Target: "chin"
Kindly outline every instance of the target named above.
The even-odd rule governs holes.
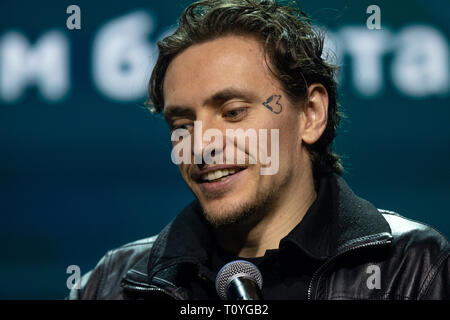
[[[246,204],[231,198],[232,197],[224,197],[224,198],[213,200],[207,200],[207,203],[203,203],[200,201],[203,211],[203,213],[207,221],[212,225],[216,227],[234,224],[239,222],[243,220],[248,216],[248,212],[247,208],[252,205]]]
[[[226,200],[227,199],[216,199],[214,200],[208,200],[207,203],[203,204],[202,205],[203,210],[208,220],[213,220],[217,221],[226,220],[235,216],[239,215],[239,208],[235,208],[237,204]]]
[[[204,216],[209,223],[215,227],[219,227],[235,225],[252,225],[262,219],[270,209],[270,204],[273,199],[273,193],[269,192],[265,192],[253,196],[240,194],[234,198],[226,197],[217,200],[209,201],[206,203],[199,202],[202,206]]]

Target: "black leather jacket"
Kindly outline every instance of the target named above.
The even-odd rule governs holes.
[[[328,219],[317,224],[317,230],[312,230],[308,235],[311,239],[310,243],[323,243],[324,235],[334,235],[329,255],[326,260],[315,272],[308,287],[308,299],[450,299],[450,243],[438,232],[429,226],[405,218],[393,212],[377,209],[370,203],[354,195],[342,178],[334,176],[330,179],[338,191],[334,200],[337,204]],[[193,299],[186,285],[189,280],[207,281],[213,277],[203,266],[208,257],[205,248],[210,240],[205,236],[204,227],[198,220],[193,212],[198,212],[198,205],[195,201],[177,216],[159,235],[134,242],[108,252],[93,270],[82,277],[81,289],[71,289],[68,299]],[[372,282],[369,278],[377,272],[377,280]]]

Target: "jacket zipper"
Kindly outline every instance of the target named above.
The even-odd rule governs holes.
[[[326,270],[326,269],[333,261],[342,256],[342,255],[355,250],[365,247],[383,245],[391,243],[391,239],[386,239],[388,240],[379,240],[351,247],[348,248],[338,253],[334,256],[332,257],[328,260],[315,271],[312,277],[308,287],[308,300],[312,300],[312,291],[314,282],[321,272]]]

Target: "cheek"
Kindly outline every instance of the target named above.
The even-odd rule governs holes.
[[[183,178],[187,183],[189,180],[189,165],[187,164],[182,164],[178,166],[178,167]]]
[[[286,164],[291,161],[296,161],[300,154],[300,149],[301,139],[300,139],[298,122],[297,122],[294,114],[287,116],[281,119],[277,125],[279,128],[279,157],[280,163]]]
[[[264,114],[258,117],[257,127],[253,128],[258,132],[258,151],[257,158],[260,165],[265,168],[265,172],[274,172],[285,171],[288,166],[289,168],[289,163],[293,161],[292,157],[295,151],[295,145],[296,135],[294,131],[297,128],[293,128],[294,121],[290,120],[288,115],[279,114],[279,115],[269,113],[266,109]],[[269,179],[273,174],[265,173],[269,176],[263,179]],[[249,152],[250,156],[253,152]]]

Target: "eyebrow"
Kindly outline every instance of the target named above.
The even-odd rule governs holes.
[[[252,92],[248,90],[233,87],[229,87],[219,91],[215,93],[204,101],[204,105],[216,105],[221,104],[229,100],[234,99],[242,99],[248,101],[253,101],[257,100],[257,95]],[[173,117],[178,116],[186,116],[193,117],[195,116],[194,111],[190,108],[186,106],[171,105],[164,108],[164,117],[167,122]]]
[[[205,104],[209,104],[213,105],[218,103],[222,103],[232,99],[242,99],[248,101],[252,101],[257,99],[257,96],[252,92],[244,89],[240,89],[233,87],[229,87],[215,93],[204,102]]]

